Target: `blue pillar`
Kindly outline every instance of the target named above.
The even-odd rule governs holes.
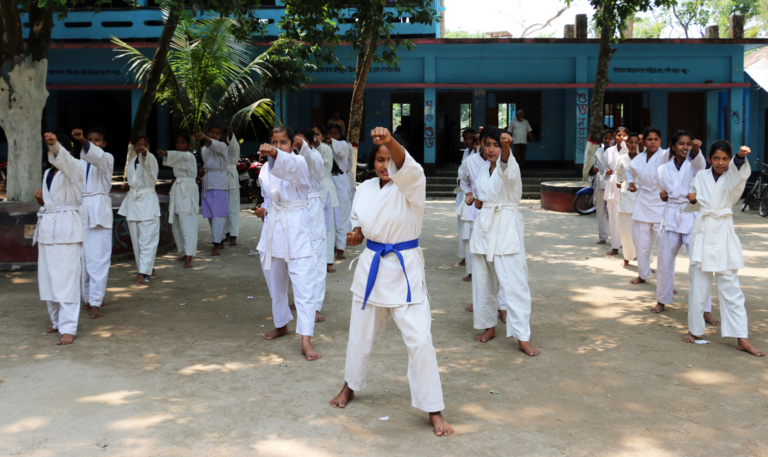
[[[133,122],[137,113],[139,102],[142,95],[143,91],[142,89],[131,89],[131,118]]]
[[[473,96],[472,123],[473,126],[483,126],[487,123],[486,102],[486,91],[483,89],[475,89]]]
[[[436,113],[436,88],[425,88],[424,93],[424,163],[426,167],[434,170],[436,159],[436,142],[437,138]]]
[[[576,135],[575,142],[575,164],[584,164],[585,150],[587,145],[589,133],[589,100],[587,88],[577,88],[575,92],[576,96],[576,127],[575,131]]]
[[[742,144],[745,145],[750,146],[751,143],[750,138],[751,110],[751,105],[750,100],[751,96],[749,87],[745,89],[742,89],[743,95],[743,127],[743,135]]]
[[[705,150],[718,139],[718,131],[719,123],[718,119],[719,93],[718,91],[711,91],[706,93],[706,136],[704,142]]]
[[[729,91],[729,101],[728,105],[729,111],[729,140],[733,147],[736,149],[743,145],[744,109],[743,88],[731,88]]]
[[[56,132],[58,129],[58,91],[54,90],[50,90],[48,98],[46,102],[46,118],[45,131],[50,132]]]

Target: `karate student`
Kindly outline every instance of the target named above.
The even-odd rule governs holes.
[[[457,217],[458,258],[462,259],[457,264],[457,266],[466,266],[468,262],[466,260],[467,254],[465,250],[464,241],[462,235],[462,225],[468,221],[462,221],[462,214],[466,213],[465,203],[465,193],[461,186],[461,175],[462,168],[460,165],[458,173],[456,196],[456,202],[455,202]],[[463,140],[465,147],[462,156],[461,164],[471,154],[475,152],[475,138],[476,130],[470,127],[462,133]],[[467,281],[467,277],[463,280]],[[469,279],[471,282],[471,275]]]
[[[620,193],[619,189],[616,185],[615,170],[620,154],[620,149],[628,139],[629,132],[627,128],[623,127],[619,127],[616,131],[615,136],[615,145],[606,149],[603,155],[606,169],[605,171],[606,179],[603,197],[606,202],[611,238],[611,251],[607,252],[606,255],[617,255],[622,245],[619,228],[618,204],[619,204]]]
[[[199,131],[195,136],[203,145],[201,155],[205,170],[203,178],[202,201],[202,207],[203,217],[208,219],[211,230],[211,239],[213,246],[210,256],[220,256],[220,250],[224,248],[224,228],[229,211],[230,190],[229,179],[227,175],[228,151],[227,145],[220,141],[221,129],[217,126],[213,126],[208,129],[207,135]]]
[[[307,162],[303,157],[293,154],[294,134],[289,127],[277,127],[272,130],[269,144],[262,144],[258,153],[268,157],[268,161],[261,170],[259,176],[264,202],[256,211],[256,215],[264,220],[258,249],[263,270],[272,300],[272,307],[275,330],[268,332],[263,338],[270,340],[288,334],[287,324],[293,319],[288,302],[287,286],[289,277],[292,284],[297,317],[296,333],[301,335],[301,350],[309,362],[322,357],[313,348],[311,344],[315,323],[316,312],[314,294],[317,276],[315,252],[312,237],[312,223],[308,203],[311,183]]]
[[[721,332],[723,337],[738,338],[737,348],[756,356],[765,356],[764,352],[755,348],[748,339],[748,319],[745,307],[745,297],[740,287],[737,271],[744,267],[741,243],[734,229],[732,207],[740,198],[752,170],[744,159],[752,151],[748,147],[742,146],[736,157],[732,159],[732,147],[727,141],[719,140],[712,144],[709,151],[709,162],[713,167],[698,173],[693,179],[688,197],[689,202],[699,205],[700,209],[695,219],[690,243],[690,285],[688,318],[689,330],[683,341],[692,343],[706,332],[703,312],[709,296],[714,274],[718,291],[722,321]]]
[[[323,178],[321,190],[321,202],[323,205],[325,221],[326,235],[326,260],[327,264],[326,269],[327,273],[333,273],[337,271],[333,268],[335,249],[336,234],[335,229],[335,211],[339,206],[339,202],[336,190],[336,186],[332,178],[334,168],[340,172],[333,159],[333,152],[330,146],[324,143],[326,135],[325,127],[321,124],[318,124],[313,127],[314,137],[314,145],[323,158]]]
[[[366,248],[360,255],[351,289],[353,297],[345,371],[345,383],[339,394],[330,401],[331,406],[343,408],[354,398],[354,392],[365,389],[369,358],[384,330],[388,319],[391,315],[401,332],[409,354],[408,377],[411,390],[412,406],[426,412],[437,436],[451,435],[454,429],[441,417],[444,404],[436,355],[431,336],[431,314],[425,282],[424,259],[418,240],[422,230],[426,200],[426,178],[422,168],[390,133],[386,128],[376,127],[371,133],[374,142],[375,170],[377,177],[362,182],[354,203],[351,217],[354,229],[348,233],[347,245],[354,246],[361,244],[364,237],[368,239]]]
[[[237,246],[237,238],[239,231],[239,219],[241,198],[240,197],[240,186],[237,168],[237,164],[240,158],[240,145],[235,135],[232,127],[226,127],[223,141],[227,146],[227,165],[226,170],[229,186],[229,198],[228,211],[224,227],[225,237],[225,241],[229,239],[229,246]]]
[[[672,303],[674,291],[673,284],[675,270],[676,258],[681,246],[685,246],[685,252],[689,251],[690,234],[695,216],[695,212],[684,212],[689,203],[687,199],[691,182],[696,174],[706,167],[706,160],[700,150],[702,144],[700,140],[694,140],[692,134],[686,131],[679,131],[672,137],[669,155],[673,154],[675,158],[659,168],[658,173],[661,200],[666,203],[663,213],[661,229],[659,233],[657,264],[657,303],[650,311],[654,313],[662,313],[666,305]],[[712,325],[718,325],[720,321],[714,320],[711,316],[711,296],[704,311],[705,320]]]
[[[312,226],[311,230],[313,247],[316,264],[315,269],[316,277],[313,298],[315,302],[315,322],[322,322],[326,319],[320,314],[324,301],[326,289],[327,266],[326,247],[326,232],[325,217],[321,200],[321,189],[323,184],[324,164],[323,158],[319,152],[310,146],[314,143],[314,131],[307,128],[301,128],[296,131],[294,138],[294,151],[306,160],[310,179],[310,184],[308,196],[308,205]]]
[[[644,131],[645,152],[639,154],[632,160],[627,177],[630,192],[638,192],[633,214],[633,225],[632,234],[636,251],[638,266],[638,277],[629,282],[634,285],[646,282],[652,273],[651,266],[651,253],[654,240],[660,228],[665,203],[660,199],[660,188],[658,180],[658,168],[669,161],[671,157],[667,150],[660,149],[661,141],[661,133],[658,128],[651,126]]]
[[[350,185],[350,181],[345,175],[345,171],[349,164],[349,158],[352,154],[351,147],[343,134],[342,128],[339,124],[331,123],[327,131],[328,141],[332,148],[334,160],[340,171],[340,174],[333,174],[332,178],[336,186],[337,195],[339,202],[335,223],[336,227],[336,260],[345,260],[344,252],[346,244],[346,233],[351,229],[350,216],[352,204],[352,195]]]
[[[107,134],[102,128],[94,127],[87,131],[86,135],[79,129],[72,130],[72,138],[81,144],[80,164],[83,174],[83,193],[82,202],[86,236],[83,245],[84,265],[83,292],[84,310],[90,310],[90,318],[99,318],[103,316],[100,310],[105,296],[112,251],[112,227],[113,223],[112,202],[109,196],[114,166],[114,157],[102,149],[107,146]]]
[[[153,154],[149,153],[150,143],[146,136],[140,136],[128,147],[126,184],[122,187],[129,190],[120,207],[118,214],[126,217],[138,270],[136,284],[143,285],[149,283],[150,276],[154,276],[154,266],[159,239],[160,219],[160,207],[158,198],[155,190],[159,169],[157,161]]]
[[[629,191],[629,184],[627,180],[628,171],[632,160],[636,157],[639,143],[639,135],[636,133],[630,133],[626,142],[622,146],[614,173],[617,188],[620,192],[618,208],[618,224],[621,242],[622,242],[623,266],[627,266],[631,260],[635,260],[636,256],[635,248],[632,233],[633,220],[632,219],[637,193]]]
[[[597,150],[595,154],[595,163],[591,172],[596,175],[594,183],[594,190],[599,240],[597,244],[606,244],[609,232],[607,217],[607,204],[604,198],[604,193],[606,182],[606,172],[607,168],[604,154],[606,150],[610,148],[614,139],[614,133],[612,129],[608,129],[603,132],[601,145]]]
[[[530,327],[531,297],[528,282],[528,269],[525,255],[523,218],[518,208],[522,193],[522,183],[519,168],[511,152],[512,136],[500,129],[492,128],[484,139],[484,149],[488,162],[478,173],[475,205],[479,210],[474,224],[470,247],[473,257],[473,282],[474,328],[486,330],[475,340],[485,343],[494,337],[497,318],[498,295],[501,290],[507,306],[507,337],[514,336],[518,341],[519,349],[531,357],[541,353],[530,344]]]
[[[156,150],[157,155],[163,157],[163,162],[165,166],[173,167],[175,179],[170,192],[169,217],[177,250],[182,255],[177,261],[184,261],[184,269],[191,268],[193,259],[196,253],[198,234],[198,216],[200,204],[199,195],[196,179],[198,172],[196,158],[190,150],[191,144],[189,136],[185,133],[181,133],[176,136],[175,145],[177,150],[166,151],[162,150]]]
[[[40,299],[46,301],[52,324],[47,333],[58,331],[61,335],[57,345],[68,345],[74,341],[77,331],[81,291],[82,258],[83,242],[86,236],[81,209],[84,178],[80,162],[71,156],[65,148],[57,142],[57,137],[52,133],[45,133],[44,138],[48,148],[48,160],[53,166],[44,172],[42,189],[35,193],[36,200],[41,205],[33,242],[38,244],[38,276]]]

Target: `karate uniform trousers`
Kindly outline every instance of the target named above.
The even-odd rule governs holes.
[[[646,280],[652,275],[651,264],[651,260],[653,244],[660,228],[660,223],[651,223],[633,220],[632,235],[634,241],[638,265],[638,274],[641,279]]]
[[[40,299],[46,301],[49,314],[52,324],[52,328],[62,334],[76,335],[80,308],[81,274],[83,243],[51,244],[44,244],[38,243],[38,276],[40,287]]]
[[[238,172],[237,174],[236,166],[228,165],[227,169],[227,173],[229,181],[229,193],[228,210],[225,224],[223,231],[231,237],[237,237],[239,232],[239,220],[241,200],[240,193]]]
[[[190,214],[181,214],[175,213],[172,225],[172,231],[177,248],[178,253],[182,253],[186,256],[195,256],[197,250],[198,236],[198,215],[194,213]]]
[[[714,275],[718,290],[719,300],[719,307],[722,321],[721,328],[722,337],[737,338],[748,338],[748,318],[745,306],[745,297],[741,289],[736,270],[729,270],[721,273],[703,272],[699,265],[691,265],[689,269],[690,282],[688,323],[690,332],[696,336],[704,336],[706,325],[703,315],[707,306],[708,298],[711,302],[711,287]]]
[[[315,302],[315,311],[322,311],[326,289],[327,265],[327,248],[325,236],[321,237],[313,238],[312,242],[314,250],[315,267],[316,277],[313,295]],[[319,193],[317,196],[309,195],[309,207],[316,205],[318,209],[314,211],[310,208],[310,213],[315,214],[323,214],[320,201]],[[311,223],[322,227],[323,235],[325,235],[325,219],[316,220],[313,218]],[[320,233],[320,227],[318,227],[316,232]]]
[[[326,259],[327,265],[333,265],[335,256],[336,234],[336,221],[335,212],[339,207],[333,208],[329,196],[327,196],[324,210],[326,221]]]
[[[474,300],[474,329],[483,330],[497,326],[498,310],[507,309],[507,337],[513,336],[519,341],[530,342],[531,332],[530,328],[531,298],[530,290],[528,286],[528,271],[524,247],[521,240],[521,252],[514,254],[494,256],[493,262],[489,262],[486,255],[473,253],[473,266],[474,270],[472,283]]]
[[[607,241],[609,234],[609,227],[607,217],[608,210],[607,203],[604,198],[604,189],[596,189],[594,190],[598,227],[599,241]]]
[[[473,255],[469,249],[469,245],[471,238],[473,227],[473,221],[460,221],[459,228],[459,238],[463,247],[462,250],[465,254],[465,270],[468,276],[472,274],[472,261]]]
[[[152,219],[144,221],[127,221],[134,253],[139,273],[143,274],[147,276],[151,276],[153,272],[159,240],[160,217],[158,216]]]
[[[666,230],[662,230],[659,235],[658,244],[657,267],[657,302],[667,305],[673,303],[674,287],[674,278],[676,262],[676,258],[681,246],[685,246],[685,252],[690,252],[689,240],[689,236],[677,232]],[[711,293],[705,305],[703,312],[711,312]]]
[[[622,240],[619,227],[619,215],[618,211],[619,201],[617,200],[606,201],[607,207],[608,219],[610,228],[611,240],[611,249],[617,250],[621,248],[622,244]],[[616,185],[611,182],[611,185]]]
[[[445,409],[436,355],[431,336],[431,315],[429,301],[425,293],[425,300],[421,303],[391,307],[376,306],[368,302],[363,310],[361,297],[353,297],[345,370],[345,380],[351,390],[358,391],[365,389],[367,384],[366,379],[371,352],[385,330],[388,318],[392,316],[401,333],[409,353],[409,361],[407,374],[412,398],[412,406],[426,412],[438,412]]]
[[[465,243],[461,236],[462,232],[462,225],[461,216],[457,216],[457,223],[458,243],[458,247],[457,256],[461,259],[465,259],[466,255]],[[465,262],[468,263],[470,262]]]
[[[86,238],[83,243],[84,255],[83,301],[93,307],[99,307],[102,305],[107,285],[108,275],[111,263],[112,245],[112,228],[96,227],[86,227]]]
[[[622,247],[622,252],[624,260],[628,261],[632,261],[635,259],[636,255],[635,247],[632,233],[633,225],[632,213],[628,213],[618,212],[618,225]]]
[[[315,320],[315,308],[311,306],[300,306],[301,303],[314,303],[313,298],[316,279],[316,257],[308,257],[291,259],[287,262],[281,257],[272,257],[270,269],[266,269],[266,253],[260,253],[260,260],[272,301],[272,309],[275,328],[281,328],[287,325],[293,318],[288,301],[288,280],[290,279],[297,311],[297,322],[296,333],[305,336],[313,336]]]

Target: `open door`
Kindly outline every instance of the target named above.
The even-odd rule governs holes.
[[[463,128],[470,127],[472,122],[473,92],[443,92],[437,94],[437,132],[436,167],[440,167],[446,164],[460,164],[464,148],[462,136]]]
[[[684,92],[680,93],[668,93],[667,130],[667,134],[668,138],[663,139],[662,147],[667,147],[669,141],[674,134],[680,130],[686,130],[693,134],[696,139],[705,139],[705,114],[706,110],[705,105],[705,94],[700,92]]]
[[[418,162],[424,164],[424,97],[423,93],[414,93],[390,93],[391,123],[390,127],[391,131],[399,135],[407,144],[406,148],[413,158]]]

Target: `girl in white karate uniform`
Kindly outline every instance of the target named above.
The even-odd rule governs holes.
[[[364,236],[369,240],[359,259],[351,289],[353,293],[352,310],[345,371],[345,383],[341,391],[331,402],[331,406],[343,408],[354,396],[354,391],[365,389],[368,364],[372,350],[384,331],[388,318],[392,316],[401,332],[409,354],[408,376],[413,406],[428,413],[436,434],[440,436],[452,434],[453,430],[441,415],[444,405],[436,354],[431,337],[431,315],[424,273],[424,259],[418,240],[422,230],[426,200],[426,178],[422,168],[392,136],[386,128],[378,127],[371,132],[374,143],[371,153],[375,158],[375,169],[377,176],[362,183],[356,196],[351,217],[354,230],[348,233],[347,245],[353,246],[361,244]]]
[[[229,200],[227,217],[224,225],[225,241],[229,239],[229,246],[237,246],[237,238],[239,231],[239,219],[241,198],[240,197],[240,187],[239,178],[237,170],[237,164],[240,158],[240,145],[232,127],[226,127],[223,141],[227,146],[227,165],[226,169],[229,187]]]
[[[326,247],[326,230],[325,219],[321,197],[321,190],[323,181],[324,165],[323,158],[319,152],[311,146],[314,142],[314,132],[307,128],[301,128],[295,133],[294,144],[294,151],[306,160],[310,178],[310,187],[308,195],[308,204],[312,226],[312,240],[314,252],[316,278],[313,296],[315,303],[315,322],[322,322],[326,319],[320,314],[324,302],[326,287],[327,266]]]
[[[636,200],[636,192],[629,192],[629,184],[627,180],[627,175],[632,160],[636,157],[639,143],[639,134],[635,133],[630,133],[627,140],[620,150],[620,154],[617,160],[616,167],[614,172],[617,190],[619,190],[618,219],[618,225],[622,247],[623,260],[622,265],[627,267],[630,261],[635,260],[636,255],[632,233],[633,222],[632,217]]]
[[[620,194],[619,188],[616,185],[616,179],[615,172],[620,154],[620,149],[628,139],[629,132],[627,128],[623,127],[618,127],[615,134],[615,145],[606,149],[603,155],[606,169],[605,172],[606,185],[604,191],[604,200],[606,201],[611,238],[611,250],[605,254],[610,256],[618,254],[622,244],[619,228],[619,220],[618,209]]]
[[[90,310],[90,318],[99,318],[103,316],[100,310],[105,296],[112,251],[112,228],[113,222],[112,201],[109,195],[114,167],[114,157],[103,150],[107,143],[106,133],[102,128],[95,127],[88,130],[86,135],[79,129],[72,130],[72,139],[81,143],[80,163],[84,178],[83,191],[83,216],[85,225],[86,237],[83,245],[84,265],[83,292],[84,310]]]
[[[38,275],[40,299],[46,301],[52,325],[48,330],[48,334],[58,331],[61,335],[58,345],[68,345],[74,341],[77,331],[81,293],[82,251],[85,232],[81,208],[83,188],[83,173],[79,161],[71,156],[69,152],[57,142],[56,135],[47,132],[44,137],[48,147],[48,160],[53,166],[44,173],[42,190],[38,190],[35,195],[36,199],[41,206],[33,242],[38,244]]]
[[[653,244],[661,225],[662,215],[665,205],[660,196],[660,188],[658,178],[658,169],[671,159],[670,155],[667,150],[661,149],[661,131],[652,125],[646,129],[643,136],[645,144],[645,152],[639,154],[632,160],[627,177],[630,192],[638,192],[633,214],[633,225],[632,234],[636,251],[638,266],[638,277],[629,282],[633,284],[639,284],[644,282],[652,275],[651,264],[651,256]]]
[[[475,140],[476,130],[470,127],[464,130],[462,134],[464,142],[466,147],[463,153],[461,164],[458,170],[458,174],[456,194],[456,202],[455,202],[457,218],[458,257],[461,259],[457,266],[464,266],[468,276],[463,279],[466,282],[471,281],[471,261],[466,258],[469,254],[466,249],[465,240],[468,242],[471,223],[467,218],[469,208],[465,203],[466,194],[465,189],[461,186],[463,163],[470,155],[475,153]]]
[[[604,197],[607,165],[605,158],[605,151],[610,148],[614,139],[614,134],[613,130],[609,129],[603,132],[602,139],[603,143],[597,150],[595,154],[595,163],[592,171],[596,176],[594,184],[594,188],[599,240],[597,244],[606,244],[609,234],[607,215],[607,203]]]
[[[349,179],[346,171],[349,166],[349,159],[352,154],[352,149],[344,136],[342,127],[336,123],[330,123],[327,134],[333,153],[334,160],[340,170],[340,174],[334,174],[332,178],[336,186],[338,201],[339,199],[339,206],[335,212],[336,238],[336,260],[345,260],[344,253],[346,243],[346,233],[351,230],[350,216],[352,204],[352,192]]]
[[[659,234],[657,264],[657,304],[650,310],[655,313],[663,312],[666,305],[672,303],[674,292],[673,280],[675,272],[676,258],[681,246],[688,252],[690,235],[696,212],[684,212],[689,203],[686,197],[689,192],[691,182],[696,174],[706,167],[706,160],[700,150],[702,144],[700,140],[694,140],[692,134],[686,131],[679,131],[672,137],[669,155],[673,154],[674,158],[658,169],[658,178],[661,189],[660,197],[666,204],[664,209],[661,229]],[[705,320],[712,325],[718,325],[719,321],[714,320],[711,316],[711,297],[704,311]]]
[[[181,133],[176,136],[175,145],[177,150],[168,151],[156,150],[157,155],[163,157],[164,165],[173,168],[175,179],[170,192],[169,217],[177,250],[182,256],[177,260],[185,262],[183,268],[190,268],[196,252],[198,237],[198,216],[200,205],[200,198],[196,181],[198,171],[196,159],[193,153],[189,151],[191,144],[189,136],[185,133]]]
[[[127,183],[123,185],[123,189],[129,189],[117,213],[126,217],[138,270],[136,284],[149,284],[149,278],[154,275],[154,266],[159,239],[160,219],[160,205],[155,189],[159,168],[156,158],[149,152],[150,144],[149,139],[145,136],[141,136],[128,146],[127,169]]]
[[[210,256],[220,256],[220,250],[224,248],[224,230],[230,206],[230,189],[229,178],[227,174],[228,154],[228,146],[223,142],[219,141],[221,136],[221,129],[217,126],[211,126],[208,130],[207,135],[199,131],[195,136],[202,146],[201,155],[205,169],[205,173],[203,177],[202,202],[202,208],[203,216],[208,219],[211,230],[212,250]]]
[[[741,290],[737,274],[738,269],[744,268],[744,264],[741,243],[734,229],[732,208],[739,200],[752,170],[744,158],[752,152],[748,147],[742,146],[736,157],[732,157],[732,147],[727,141],[719,140],[712,144],[709,153],[709,162],[713,168],[698,173],[693,180],[687,200],[700,206],[691,235],[690,256],[690,285],[688,318],[689,332],[682,340],[692,343],[706,331],[703,312],[709,296],[714,275],[717,284],[722,322],[721,332],[723,337],[738,338],[737,349],[759,356],[765,356],[764,352],[755,348],[748,339],[748,321],[745,305],[745,296]]]
[[[287,127],[276,127],[271,134],[271,144],[260,145],[259,155],[268,156],[268,161],[262,168],[259,175],[264,203],[256,211],[256,215],[264,220],[258,247],[262,267],[272,300],[272,307],[275,329],[263,337],[270,340],[288,334],[287,324],[293,319],[288,301],[288,279],[291,281],[297,315],[296,333],[301,335],[301,351],[310,362],[321,357],[312,347],[311,340],[314,331],[316,311],[315,306],[316,259],[312,236],[312,222],[308,200],[311,184],[309,169],[306,159],[293,153],[294,141],[293,131]]]
[[[494,337],[497,320],[498,295],[501,290],[507,305],[507,337],[514,336],[518,341],[520,350],[530,356],[537,356],[540,352],[530,345],[530,327],[531,297],[528,282],[528,271],[525,252],[523,218],[518,208],[522,193],[522,182],[518,165],[511,153],[512,135],[499,129],[491,128],[484,141],[484,149],[488,162],[478,173],[475,206],[480,209],[475,221],[470,246],[473,257],[473,282],[474,328],[486,330],[475,339],[480,342],[487,342]]]
[[[336,232],[335,231],[335,209],[339,207],[339,202],[332,174],[334,167],[338,170],[333,158],[333,152],[330,146],[324,143],[326,135],[325,127],[321,124],[318,124],[313,127],[314,137],[314,145],[323,158],[323,178],[321,190],[321,200],[324,212],[326,232],[326,260],[327,264],[326,269],[327,273],[332,273],[336,271],[333,266],[335,251]]]

